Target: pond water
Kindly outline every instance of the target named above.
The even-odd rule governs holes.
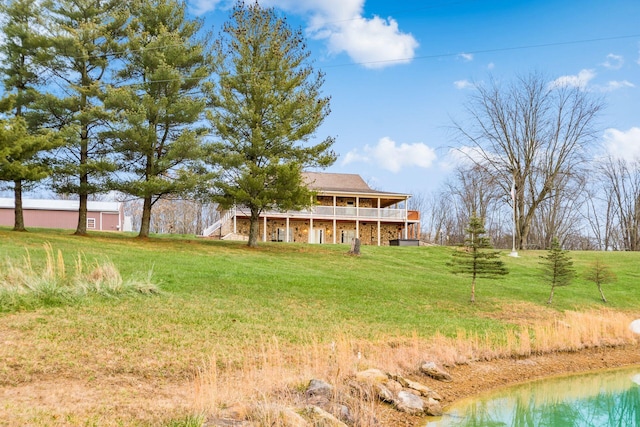
[[[596,427],[613,426],[640,426],[640,365],[630,368],[602,371],[587,374],[541,380],[512,387],[471,399],[464,400],[449,408],[442,417],[428,419],[425,427],[474,427],[511,426],[515,427],[564,426]]]

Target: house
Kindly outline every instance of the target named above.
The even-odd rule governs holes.
[[[359,175],[348,174],[305,172],[303,177],[309,188],[315,192],[315,202],[310,208],[299,211],[271,211],[263,212],[260,217],[260,240],[265,241],[299,242],[323,244],[351,243],[354,238],[359,238],[362,244],[373,245],[388,245],[392,242],[400,240],[418,239],[420,219],[419,211],[408,210],[409,194],[393,193],[371,189]],[[221,214],[222,219],[204,231],[203,236],[213,236],[243,238],[249,235],[249,210],[237,205],[235,208]]]
[[[23,199],[23,216],[26,227],[73,229],[77,227],[78,219],[79,201],[73,200]],[[87,230],[112,231],[118,231],[123,229],[123,218],[121,202],[107,202],[89,201],[87,209]],[[13,226],[15,220],[14,205],[14,198],[0,198],[0,226]]]

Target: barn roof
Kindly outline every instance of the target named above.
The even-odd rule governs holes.
[[[75,200],[34,199],[23,199],[23,209],[42,210],[67,211],[77,211],[79,208],[79,201]],[[120,203],[118,202],[88,201],[87,208],[88,211],[97,212],[119,212],[120,207]],[[0,208],[9,209],[15,209],[14,198],[0,198]]]

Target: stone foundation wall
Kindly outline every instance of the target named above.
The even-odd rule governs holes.
[[[305,243],[310,242],[309,235],[309,220],[289,220],[289,241]],[[268,219],[267,224],[267,241],[284,241],[286,237],[286,219]],[[336,222],[336,243],[351,244],[351,239],[356,237],[356,227],[354,222]],[[368,245],[377,245],[377,222],[362,222],[359,226],[361,244]],[[314,240],[318,237],[317,231],[322,229],[322,243],[333,244],[333,221],[313,220]],[[389,240],[402,238],[402,224],[381,224],[381,245],[389,245]],[[238,218],[237,223],[237,234],[249,236],[250,220]],[[264,222],[260,219],[258,240],[263,241],[263,230]]]

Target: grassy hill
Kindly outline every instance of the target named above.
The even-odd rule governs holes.
[[[544,252],[524,251],[519,258],[502,257],[511,273],[496,280],[478,279],[476,304],[469,304],[470,278],[450,274],[451,247],[362,247],[362,256],[348,256],[348,246],[265,243],[256,249],[247,248],[244,243],[216,241],[184,236],[161,236],[142,241],[125,234],[94,233],[89,237],[72,237],[68,231],[34,230],[28,233],[16,233],[0,228],[0,267],[21,264],[27,255],[34,270],[45,268],[47,254],[43,245],[50,244],[56,254],[60,252],[67,272],[73,271],[79,253],[86,262],[111,261],[125,278],[148,278],[162,290],[158,295],[111,296],[92,295],[66,302],[32,302],[15,305],[0,299],[0,340],[11,343],[0,347],[0,386],[13,387],[54,378],[87,381],[123,376],[148,380],[157,385],[189,382],[205,371],[230,368],[247,369],[248,353],[290,355],[326,351],[327,345],[344,344],[344,352],[383,346],[420,348],[438,340],[480,336],[490,346],[510,341],[522,327],[534,329],[536,325],[566,317],[566,312],[595,313],[640,318],[640,253],[570,252],[579,276],[569,287],[557,289],[552,306],[546,305],[550,287],[540,275],[540,256]],[[603,288],[609,303],[602,303],[596,286],[580,278],[590,262],[598,257],[616,273],[618,281]],[[55,411],[51,410],[33,418],[48,426]],[[124,420],[149,417],[120,411]],[[109,417],[94,413],[99,425]],[[308,360],[325,359],[324,355],[310,355]],[[281,365],[300,362],[294,357]],[[9,413],[20,408],[9,406]]]

